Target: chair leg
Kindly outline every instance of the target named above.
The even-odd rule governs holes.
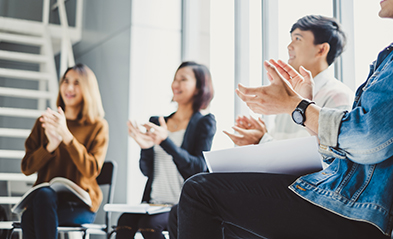
[[[6,238],[9,239],[13,238],[12,237],[13,231],[14,233],[14,228],[13,228],[9,230],[8,230]]]
[[[88,238],[90,237],[86,237],[86,232],[80,231],[71,231],[69,232],[68,232],[63,233],[67,235],[67,237],[66,238],[64,237],[62,238],[66,239],[83,239]]]
[[[107,239],[110,239],[113,234],[116,233],[116,230],[113,230],[109,233],[108,234]]]

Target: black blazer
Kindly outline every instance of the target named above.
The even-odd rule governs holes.
[[[202,151],[208,151],[211,149],[213,137],[216,132],[216,123],[214,115],[210,114],[204,116],[199,112],[197,112],[192,115],[185,132],[182,144],[180,148],[174,144],[172,140],[168,138],[163,141],[160,145],[167,153],[173,157],[173,160],[179,172],[184,179],[185,180],[191,176],[200,172],[207,172],[207,166],[203,156]],[[154,175],[154,152],[153,147],[151,148],[141,150],[140,169],[144,175],[148,177],[148,180],[144,192],[142,200],[144,202],[149,202],[150,198],[151,188]],[[158,117],[154,116],[149,121],[157,125],[159,125]],[[173,112],[170,116],[164,117],[166,122],[174,114]]]

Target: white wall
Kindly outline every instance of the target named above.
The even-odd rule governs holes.
[[[129,119],[136,121],[140,124],[147,122],[150,116],[155,115],[168,115],[176,109],[171,100],[172,95],[171,86],[175,72],[181,61],[181,0],[168,0],[164,1],[158,0],[134,0],[132,5],[131,22],[130,76],[129,99]],[[138,203],[141,199],[145,183],[145,178],[141,173],[139,169],[139,163],[140,149],[133,139],[129,138],[128,143],[128,150],[127,179],[128,183],[127,190],[127,203]]]

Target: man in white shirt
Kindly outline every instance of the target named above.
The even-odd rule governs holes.
[[[315,82],[314,89],[314,96],[312,100],[319,106],[323,107],[343,109],[350,109],[352,105],[354,94],[346,85],[334,78],[329,71],[328,68],[342,52],[344,48],[346,40],[345,35],[340,26],[335,19],[322,16],[310,15],[299,19],[292,27],[290,32],[292,40],[288,47],[289,58],[288,62],[292,67],[298,71],[302,66],[311,72]],[[294,123],[290,116],[284,114],[275,116],[275,126],[268,134],[265,125],[261,118],[257,120],[251,117],[242,116],[237,118],[236,125],[232,128],[239,134],[235,134],[224,131],[232,140],[237,146],[255,144],[270,141],[274,139],[285,139],[309,136],[310,134],[305,128]],[[177,207],[175,206],[170,213],[169,232],[171,238],[177,238]]]
[[[311,72],[315,82],[313,100],[318,106],[323,107],[351,110],[354,94],[348,87],[334,77],[328,68],[343,51],[346,41],[345,35],[337,21],[333,18],[316,15],[308,15],[298,20],[291,28],[291,41],[287,48],[289,56],[288,64],[298,71],[301,66]],[[251,117],[241,116],[237,117],[235,126],[232,128],[239,134],[235,134],[224,131],[232,140],[237,146],[255,144],[276,140],[304,137],[311,134],[303,127],[294,123],[290,116],[286,114],[276,115],[275,124],[272,130],[267,132],[265,124],[261,118],[255,119]]]

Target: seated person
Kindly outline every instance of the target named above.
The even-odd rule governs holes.
[[[68,200],[68,195],[58,194],[50,187],[42,187],[35,191],[32,199],[23,213],[21,219],[23,238],[35,239],[52,239],[57,238],[57,225],[77,225],[93,222],[103,196],[95,178],[99,175],[103,165],[108,145],[108,125],[105,119],[97,81],[93,72],[86,65],[79,64],[67,69],[59,84],[59,91],[57,100],[58,110],[47,109],[37,121],[25,143],[26,152],[21,164],[22,172],[27,175],[37,173],[37,179],[34,185],[49,181],[56,177],[63,177],[71,180],[88,192],[92,202],[91,208],[83,203],[72,202]]]
[[[393,198],[393,153],[392,136],[393,122],[390,118],[393,114],[393,85],[391,81],[393,72],[393,43],[380,53],[376,61],[372,64],[366,81],[358,88],[352,110],[346,111],[319,107],[311,102],[313,95],[311,74],[301,67],[300,75],[288,65],[281,61],[264,62],[271,85],[259,87],[245,87],[240,85],[236,91],[238,95],[254,112],[268,115],[281,113],[295,114],[294,121],[317,133],[320,143],[320,149],[330,166],[322,171],[302,176],[298,178],[290,175],[262,173],[203,173],[192,177],[185,182],[181,195],[178,208],[179,218],[179,239],[221,238],[255,238],[350,239],[389,239],[393,228],[392,212]],[[380,17],[393,18],[393,0],[381,1]]]
[[[140,168],[142,172],[148,179],[143,198],[144,202],[156,204],[177,204],[183,183],[189,177],[197,173],[207,171],[207,166],[203,157],[202,151],[210,151],[213,138],[216,131],[216,123],[215,118],[212,114],[202,115],[200,111],[207,108],[213,96],[213,88],[210,73],[206,66],[192,62],[183,62],[177,69],[172,85],[173,99],[178,105],[177,111],[166,117],[151,117],[149,122],[143,125],[147,132],[140,131],[136,125],[128,122],[129,135],[138,143],[141,148]],[[124,213],[119,217],[116,232],[116,238],[133,238],[136,232],[140,231],[144,238],[164,238],[162,231],[167,229],[169,212],[151,215],[145,214]]]
[[[315,15],[309,15],[299,19],[292,27],[290,31],[292,40],[288,46],[288,51],[289,57],[288,64],[298,71],[301,66],[311,71],[314,81],[313,100],[318,106],[346,110],[351,110],[354,94],[346,85],[339,81],[329,72],[328,67],[340,56],[344,49],[346,41],[346,37],[339,23],[333,18]],[[310,135],[305,128],[294,123],[289,115],[284,114],[280,114],[275,117],[275,123],[274,127],[271,131],[267,132],[265,124],[262,119],[255,120],[251,117],[241,116],[237,117],[235,126],[232,128],[239,134],[235,134],[224,131],[232,140],[238,146],[256,144],[273,140],[277,140],[304,137]]]
[[[289,58],[288,63],[298,71],[301,65],[310,70],[315,81],[313,99],[318,106],[348,110],[351,108],[354,94],[346,85],[334,78],[330,73],[328,68],[342,52],[345,46],[346,38],[339,23],[333,18],[315,15],[309,15],[299,19],[292,27],[290,31],[292,40],[288,47]],[[255,120],[254,118],[244,116],[236,118],[236,125],[232,128],[240,134],[235,134],[224,131],[232,140],[238,146],[254,144],[271,141],[273,139],[285,139],[303,137],[310,135],[305,128],[294,123],[289,115],[280,114],[275,117],[275,127],[271,132],[267,133],[266,126],[262,119]],[[173,238],[177,238],[177,208],[175,205],[170,214],[169,234]]]

